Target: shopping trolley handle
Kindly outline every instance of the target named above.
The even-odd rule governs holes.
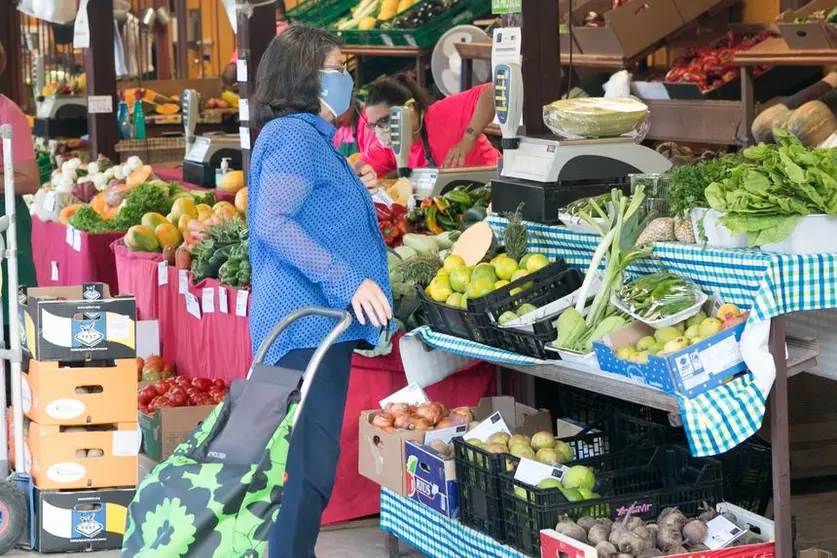
[[[8,228],[11,221],[10,216],[8,215],[3,215],[0,219],[0,232],[5,232]]]
[[[0,139],[12,139],[12,128],[11,124],[4,124],[0,126]]]
[[[267,352],[279,336],[293,323],[301,319],[312,316],[318,316],[332,319],[338,322],[318,346],[316,351],[309,363],[306,373],[318,366],[319,362],[330,347],[348,328],[352,322],[351,315],[346,311],[320,307],[304,307],[285,316],[269,333],[260,346],[254,358],[254,364],[262,364]]]

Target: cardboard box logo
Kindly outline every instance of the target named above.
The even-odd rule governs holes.
[[[80,343],[87,347],[94,347],[103,341],[105,337],[105,335],[96,329],[96,325],[95,322],[78,322],[78,331],[75,335],[75,339]]]
[[[75,527],[76,532],[80,534],[84,537],[90,539],[94,538],[104,530],[104,524],[97,520],[96,512],[90,512],[81,514]]]
[[[414,455],[410,455],[406,464],[406,497],[413,497],[416,491],[416,473],[418,465],[418,458]]]

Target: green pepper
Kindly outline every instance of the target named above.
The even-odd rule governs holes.
[[[439,213],[443,212],[449,209],[450,203],[443,197],[433,197],[433,202]]]
[[[423,212],[419,209],[413,209],[406,214],[406,218],[409,222],[414,224],[420,221],[423,217]]]
[[[453,190],[444,194],[444,198],[448,201],[455,204],[462,206],[471,207],[473,204],[471,197],[468,193],[462,190]]]
[[[437,219],[438,225],[445,231],[449,231],[458,230],[459,226],[454,217],[452,217],[447,213],[439,213]]]

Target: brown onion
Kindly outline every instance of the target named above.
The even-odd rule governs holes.
[[[439,402],[438,403],[442,409],[442,411],[443,417],[447,417],[450,413],[450,411],[443,403]]]
[[[394,415],[403,413],[412,414],[414,407],[406,403],[389,403],[384,407],[385,412],[388,412]]]
[[[449,417],[445,417],[440,420],[436,425],[436,429],[441,429],[453,427],[458,425],[453,419]]]
[[[423,404],[417,408],[414,414],[424,418],[432,425],[434,425],[440,421],[443,417],[443,412],[439,403],[429,402]]]
[[[406,429],[409,427],[411,420],[411,415],[404,413],[394,414],[393,426],[398,429]]]
[[[468,407],[458,407],[450,411],[451,415],[456,414],[461,415],[467,418],[466,422],[470,422],[475,420],[472,410]]]
[[[429,421],[424,418],[420,416],[415,415],[411,417],[411,421],[409,426],[409,430],[423,431],[432,429],[433,425]]]
[[[394,417],[390,414],[386,412],[382,412],[375,415],[371,422],[372,425],[378,428],[384,429],[392,426],[393,424]]]

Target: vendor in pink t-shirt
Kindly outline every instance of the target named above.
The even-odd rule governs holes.
[[[496,165],[501,155],[490,143],[482,132],[493,121],[495,114],[492,88],[489,83],[432,103],[429,94],[412,79],[404,74],[399,74],[393,77],[385,77],[375,82],[369,90],[365,113],[370,127],[375,131],[378,141],[363,152],[362,160],[372,166],[379,177],[384,177],[396,170],[397,164],[390,144],[388,130],[390,108],[394,106],[408,106],[412,107],[413,142],[408,161],[410,168],[437,167],[471,167]]]
[[[353,155],[366,153],[377,140],[374,132],[368,124],[362,104],[355,99],[349,109],[335,121],[336,132],[334,138],[334,146],[343,156],[348,158]]]

